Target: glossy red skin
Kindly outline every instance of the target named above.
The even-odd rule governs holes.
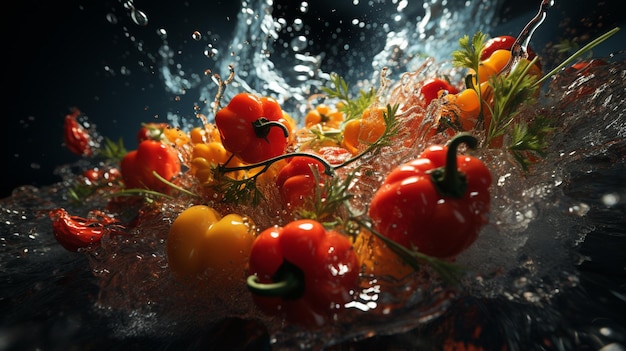
[[[98,245],[103,235],[107,233],[122,234],[122,227],[119,221],[99,211],[92,211],[93,218],[86,218],[70,215],[65,209],[59,208],[49,212],[49,216],[53,222],[53,233],[56,239],[63,247],[69,251],[76,252],[83,248],[86,248],[94,245]]]
[[[369,208],[369,216],[373,220],[374,228],[384,235],[404,246],[434,257],[452,259],[468,247],[476,240],[481,227],[487,222],[490,201],[489,188],[491,181],[491,174],[485,165],[479,160],[471,156],[457,155],[457,169],[465,174],[468,186],[462,198],[455,198],[441,195],[432,182],[429,172],[436,168],[444,167],[447,147],[441,146],[432,146],[421,154],[419,158],[398,167],[390,173],[380,188],[374,195]]]
[[[120,169],[126,188],[141,188],[153,190],[161,192],[167,192],[169,186],[154,176],[153,171],[154,171],[166,180],[170,180],[181,171],[181,165],[176,151],[170,146],[158,141],[152,140],[145,140],[139,144],[138,149],[128,152],[121,162]]]
[[[67,114],[64,121],[64,142],[67,148],[73,153],[80,156],[90,156],[93,154],[93,150],[90,144],[92,139],[87,129],[86,129],[76,120],[80,115],[80,111],[77,109],[73,109],[71,113]]]
[[[302,207],[307,200],[315,195],[316,187],[324,185],[324,165],[320,162],[310,157],[301,156],[297,156],[292,158],[288,159],[288,163],[278,172],[276,179],[276,185],[279,190],[284,204],[291,208],[297,208]],[[317,183],[312,169],[317,169],[317,173],[321,182]]]
[[[490,39],[486,42],[481,54],[480,60],[483,61],[487,59],[492,55],[494,51],[503,49],[504,50],[511,50],[512,47],[516,39],[515,37],[506,35],[495,37]],[[535,53],[529,45],[527,49],[528,55],[528,60],[532,60],[536,57]],[[537,60],[536,65],[541,68],[540,64]]]
[[[254,303],[266,314],[283,316],[287,322],[308,326],[321,326],[348,301],[352,300],[352,294],[358,283],[359,271],[359,263],[348,238],[336,231],[328,231],[318,222],[311,220],[296,220],[282,227],[275,226],[264,230],[253,243],[249,261],[249,272],[258,277],[262,283],[273,283],[272,278],[284,261],[288,261],[303,271],[305,279],[305,289],[303,295],[292,298],[264,297],[253,294]]]
[[[451,94],[456,94],[459,92],[457,88],[453,86],[447,81],[442,79],[436,78],[432,78],[425,81],[420,91],[424,99],[426,107],[433,100],[439,97],[439,92],[444,90]]]
[[[270,121],[279,122],[284,121],[282,109],[276,100],[268,97],[260,97],[247,93],[240,93],[231,100],[228,105],[217,112],[215,118],[215,123],[220,133],[222,143],[227,150],[235,154],[243,161],[247,163],[257,163],[285,153],[288,139],[284,134],[283,130],[277,127],[272,127],[269,131],[266,138],[258,137],[255,132],[253,124],[257,119],[264,117]]]

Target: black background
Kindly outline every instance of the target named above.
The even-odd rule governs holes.
[[[0,198],[7,197],[16,186],[25,185],[43,186],[60,180],[53,172],[57,166],[78,160],[62,144],[63,116],[73,107],[77,107],[96,124],[100,133],[114,140],[122,137],[128,149],[133,148],[134,134],[141,123],[155,120],[164,121],[168,112],[192,116],[195,96],[182,96],[165,92],[157,73],[148,68],[139,68],[138,61],[148,62],[147,55],[157,51],[161,42],[156,34],[157,28],[167,28],[169,41],[186,55],[179,60],[206,62],[207,68],[211,68],[199,44],[191,40],[191,33],[213,31],[223,43],[230,40],[240,5],[233,1],[134,1],[135,7],[148,14],[149,24],[143,27],[133,24],[120,1],[22,1],[7,10],[2,25],[4,68],[2,103],[3,108],[2,148],[3,180],[0,189]],[[587,0],[583,2],[558,3],[534,41],[541,47],[549,36],[575,35],[577,27],[592,35],[624,22],[624,14],[618,10],[618,1],[599,2]],[[349,19],[360,15],[374,17],[376,8],[365,14],[353,13],[367,6],[354,7],[351,0],[309,2],[310,9],[303,20],[324,36],[324,22],[330,22],[330,27],[346,25],[344,40],[350,41]],[[502,34],[516,34],[537,9],[535,2],[505,1],[500,6]],[[275,11],[288,18],[290,12],[298,6],[293,1],[275,1]],[[135,35],[144,42],[144,52],[139,54],[134,42],[125,36],[127,32]],[[127,66],[132,72],[128,77],[119,77],[120,66]],[[116,25],[107,22],[107,13],[114,13],[119,21]],[[561,13],[566,13],[572,20],[563,23]],[[112,67],[116,76],[104,70],[106,66]],[[125,32],[124,27],[133,27]]]

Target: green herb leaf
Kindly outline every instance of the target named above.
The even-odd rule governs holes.
[[[349,84],[345,80],[345,79],[334,73],[330,75],[330,81],[333,86],[332,88],[326,87],[321,88],[324,93],[330,98],[339,99],[344,105],[340,107],[340,111],[346,115],[345,121],[360,117],[367,107],[368,108],[375,100],[376,95],[373,88],[367,91],[360,90],[356,98],[352,98]]]
[[[452,55],[452,62],[453,66],[463,68],[471,69],[477,72],[480,61],[480,57],[486,41],[487,35],[479,31],[473,35],[471,42],[469,36],[465,35],[459,39],[459,43],[460,49],[453,52]]]

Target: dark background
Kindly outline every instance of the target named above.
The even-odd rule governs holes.
[[[133,24],[120,1],[22,1],[7,10],[2,25],[5,91],[2,95],[3,115],[2,162],[4,170],[0,190],[0,198],[8,196],[15,187],[28,184],[38,186],[50,184],[61,179],[53,173],[57,165],[75,162],[78,158],[62,146],[63,116],[73,107],[77,107],[96,124],[100,133],[113,139],[123,138],[128,149],[133,148],[134,134],[141,123],[155,120],[164,121],[168,112],[192,116],[196,95],[182,96],[166,92],[157,73],[148,67],[139,67],[138,62],[150,63],[149,54],[157,51],[161,42],[156,34],[157,28],[166,28],[170,42],[185,55],[180,61],[196,60],[211,68],[198,43],[194,43],[190,36],[194,30],[211,31],[223,42],[229,42],[239,9],[237,1],[134,1],[135,7],[144,11],[149,17],[149,24],[143,27]],[[624,21],[623,12],[618,11],[618,1],[601,2],[586,0],[582,2],[559,2],[533,42],[539,47],[556,36],[584,31],[592,35],[603,32]],[[366,6],[355,7],[350,0],[309,2],[310,8],[304,20],[323,36],[325,28],[321,23],[328,21],[332,26],[346,26],[344,40],[351,41],[349,19],[355,16],[375,16],[376,7],[369,13],[353,13]],[[532,1],[505,1],[500,4],[501,21],[497,25],[501,34],[516,34],[539,7]],[[275,1],[275,10],[287,17],[296,4],[287,0]],[[144,49],[141,53],[126,33],[134,34],[143,41]],[[116,25],[107,22],[106,13],[114,13],[119,21]],[[621,39],[616,38],[604,48],[612,48],[624,40],[624,33],[620,33]],[[131,71],[131,75],[120,77],[120,66],[127,66]],[[106,66],[112,67],[115,74],[105,71]],[[562,22],[564,12],[571,21]]]

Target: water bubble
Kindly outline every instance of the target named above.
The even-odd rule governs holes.
[[[197,41],[201,40],[202,36],[200,32],[196,30],[192,34],[192,38]]]

